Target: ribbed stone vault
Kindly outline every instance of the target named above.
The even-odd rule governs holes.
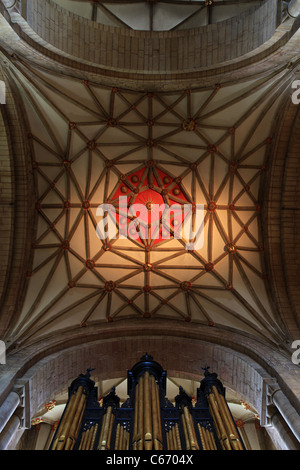
[[[290,71],[283,69],[258,78],[231,84],[220,84],[175,92],[140,92],[108,87],[35,68],[20,60],[17,68],[11,69],[24,100],[36,195],[35,207],[36,215],[35,235],[31,247],[31,264],[28,268],[25,300],[19,316],[15,318],[10,331],[10,339],[21,344],[60,330],[133,318],[151,322],[151,318],[172,319],[235,330],[277,343],[286,337],[269,302],[261,226],[262,192],[272,141],[272,124],[279,102],[275,97],[290,83]],[[170,238],[164,236],[161,217],[159,219],[159,236],[153,234],[147,239],[121,235],[133,219],[124,217],[121,228],[119,195],[126,198],[128,208],[136,201],[145,205],[157,202],[181,207],[203,205],[204,213],[203,246],[190,250],[184,238],[176,238],[176,217],[171,218]],[[98,239],[97,230],[100,220],[97,210],[101,203],[108,203],[115,207],[118,216],[117,235],[113,238]]]

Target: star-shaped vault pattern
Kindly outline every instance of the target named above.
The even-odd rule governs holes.
[[[21,314],[10,333],[21,343],[70,326],[77,328],[130,318],[151,319],[173,319],[241,331],[274,341],[283,334],[276,322],[268,298],[261,226],[262,190],[272,139],[271,123],[278,106],[275,93],[286,84],[286,73],[282,71],[235,84],[221,84],[176,92],[141,92],[104,86],[32,67],[20,61],[15,75],[24,98],[36,193],[35,209],[36,217],[35,236],[32,242],[32,263],[27,272],[27,291]],[[117,202],[122,195],[130,206],[134,201],[147,205],[155,203],[202,204],[204,208],[203,245],[200,249],[187,250],[184,241],[174,237],[174,231],[168,239],[161,235],[144,240],[121,236],[131,220],[122,217]],[[115,238],[97,236],[97,229],[100,219],[96,210],[103,203],[113,204],[117,211],[117,232]]]

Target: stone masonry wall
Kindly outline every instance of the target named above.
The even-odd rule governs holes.
[[[27,15],[26,20],[35,33],[39,35],[45,42],[66,53],[79,59],[110,69],[115,69],[132,72],[137,71],[147,73],[173,73],[177,71],[193,71],[237,58],[253,50],[266,42],[274,34],[276,27],[277,2],[273,0],[266,0],[263,4],[235,17],[226,20],[219,23],[183,31],[159,32],[136,31],[104,25],[85,19],[65,10],[50,0],[30,0],[27,4]]]
[[[0,307],[1,305],[7,281],[10,263],[13,225],[14,209],[13,204],[14,198],[13,175],[13,170],[11,158],[11,150],[6,127],[3,117],[5,110],[5,103],[0,106],[0,198],[1,202],[0,211],[0,257],[1,261],[0,266]]]
[[[280,315],[294,340],[299,338],[299,329],[300,297],[299,285],[300,265],[299,231],[300,227],[300,159],[299,155],[300,149],[300,141],[299,137],[300,127],[300,105],[293,104],[289,92],[286,101],[282,106],[283,114],[278,116],[278,124],[275,130],[276,138],[269,170],[268,189],[265,199],[266,220],[264,225],[265,229],[265,242],[267,246],[268,258],[268,269],[272,296],[279,310]]]
[[[25,271],[30,251],[30,239],[27,232],[32,230],[32,220],[30,215],[33,211],[32,195],[33,187],[31,179],[32,175],[29,170],[30,156],[26,146],[27,136],[24,136],[24,116],[19,107],[20,103],[18,92],[10,80],[5,70],[8,64],[0,55],[0,78],[6,82],[6,104],[1,105],[0,120],[0,241],[0,307],[1,311],[0,336],[2,338],[10,323],[14,319],[14,315],[22,299],[25,276]]]

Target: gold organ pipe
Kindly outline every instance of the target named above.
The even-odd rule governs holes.
[[[144,383],[144,376],[141,376],[139,380],[139,385],[138,406],[138,416],[137,437],[137,450],[143,450],[143,446],[144,440],[143,442],[144,432],[144,410],[143,405]]]
[[[94,430],[92,438],[92,441],[90,446],[90,450],[92,450],[94,447],[96,436],[98,429],[98,422],[95,426],[94,424]]]
[[[158,421],[158,437],[157,437],[160,444],[160,445],[158,450],[162,450],[163,448],[162,425],[161,422],[161,416],[160,401],[159,388],[158,384],[156,384],[155,389],[156,402]]]
[[[161,426],[160,411],[159,394],[158,385],[155,380],[155,378],[152,374],[150,377],[151,383],[151,388],[152,410],[153,429],[154,449],[157,450],[162,450],[162,445]]]
[[[210,431],[205,426],[204,431],[204,433],[205,435],[208,448],[208,450],[213,450],[212,448],[212,444],[210,436]]]
[[[199,450],[199,445],[198,440],[196,434],[194,421],[191,415],[190,417],[191,423],[193,435],[194,435],[194,438],[196,446],[196,450]]]
[[[127,429],[123,428],[123,441],[122,450],[126,450],[127,438],[126,434],[127,434],[126,430]]]
[[[129,431],[125,431],[127,432],[127,450],[129,450],[130,444],[130,432]]]
[[[55,450],[63,450],[63,449],[65,445],[66,439],[68,439],[71,426],[78,407],[78,404],[83,393],[83,388],[81,385],[77,390],[72,396],[69,403],[67,415],[63,425],[62,429],[59,434],[57,445],[56,444]]]
[[[175,431],[176,437],[177,449],[175,450],[182,450],[181,441],[180,439],[179,426],[177,422],[175,426]]]
[[[119,450],[124,450],[124,428],[122,424],[121,426],[120,433],[120,437]]]
[[[170,435],[169,430],[167,433],[166,431],[167,445],[168,450],[172,450],[171,442],[170,439]]]
[[[71,449],[73,449],[74,445],[75,445],[82,422],[83,416],[85,410],[85,406],[83,406],[81,410],[80,417],[79,417],[75,433],[76,437],[77,438],[73,441]]]
[[[151,450],[153,446],[152,429],[152,423],[151,410],[152,412],[150,393],[150,376],[148,371],[146,371],[144,375],[144,444],[145,450]]]
[[[224,426],[226,433],[229,438],[231,445],[234,450],[239,450],[238,443],[236,442],[236,438],[232,432],[232,427],[230,422],[231,420],[229,419],[222,401],[221,400],[220,395],[216,387],[214,385],[212,388],[212,392],[215,400],[217,404]]]
[[[87,450],[91,450],[92,446],[93,440],[95,429],[95,425],[93,424],[90,429],[89,437],[86,448]]]
[[[215,442],[213,433],[207,428],[199,423],[198,422],[198,427],[201,440],[202,444],[203,450],[217,450],[216,444]]]
[[[107,413],[106,412],[103,416],[101,427],[100,435],[99,439],[98,448],[97,448],[99,451],[101,446],[104,430],[107,417]]]
[[[216,430],[217,436],[221,446],[222,450],[226,450],[223,442],[221,438],[221,434],[216,417],[215,418],[214,412],[212,408],[210,408],[211,413],[212,415]]]
[[[83,432],[83,436],[80,447],[80,450],[85,450],[85,447],[88,435],[88,430],[86,430]]]
[[[204,426],[203,432],[204,430],[205,439],[207,444],[207,448],[208,450],[212,450],[212,446],[211,443],[209,430],[205,427]]]
[[[112,432],[114,420],[115,419],[114,414],[111,414],[109,429],[108,438],[107,449],[110,449],[110,445],[111,441]]]
[[[172,426],[169,432],[170,436],[171,443],[172,447],[172,450],[176,450],[176,447],[174,439],[174,426]]]
[[[206,439],[204,434],[204,430],[202,426],[198,422],[198,427],[201,441],[203,450],[208,450],[208,447]]]
[[[126,441],[126,446],[125,450],[128,450],[129,448],[129,440],[130,436],[128,431],[126,429],[125,433]]]
[[[199,446],[198,441],[196,435],[194,421],[191,414],[189,414],[190,418],[191,427],[192,431],[195,444],[196,448],[196,450],[199,450]]]
[[[139,384],[136,385],[135,394],[135,403],[134,418],[133,437],[133,450],[137,450],[137,446],[138,422],[138,414],[139,408],[138,404],[139,392]]]
[[[69,439],[71,430],[74,430],[73,425],[75,417],[78,419],[80,411],[78,413],[79,404],[85,402],[86,397],[83,393],[83,388],[84,387],[80,386],[75,393],[75,399],[73,403],[71,412],[65,425],[64,432],[64,438],[68,440]],[[64,443],[60,442],[57,447],[57,451],[63,449],[65,442]],[[69,449],[69,445],[67,440],[66,444],[65,449]],[[77,423],[77,421],[76,420],[75,427]],[[83,401],[82,399],[83,396]]]
[[[121,425],[120,432],[120,437],[119,450],[128,450],[129,448],[129,439],[130,435],[128,431]]]
[[[186,423],[187,429],[187,431],[189,438],[191,450],[199,450],[199,449],[196,438],[194,427],[191,415],[187,406],[185,406],[184,409],[184,415]]]
[[[86,443],[88,439],[89,431],[88,429],[87,429],[84,434],[84,438],[82,444],[81,450],[85,450],[86,448]]]
[[[83,393],[80,398],[80,399],[77,410],[75,411],[75,415],[73,419],[65,447],[65,450],[69,450],[73,447],[74,447],[77,437],[78,433],[77,434],[77,429],[79,429],[80,423],[80,418],[81,418],[85,408],[86,397]]]
[[[82,432],[80,440],[80,444],[79,445],[78,450],[81,450],[82,446],[83,436],[83,432]]]
[[[208,450],[213,450],[212,447],[212,445],[210,437],[210,433],[208,429],[206,428],[204,428],[205,440],[206,438],[207,446]]]
[[[128,450],[129,442],[129,434],[127,430],[125,428],[124,431],[124,450]]]
[[[174,450],[178,450],[177,447],[176,433],[176,429],[174,424],[171,430],[172,434],[173,446]]]
[[[87,431],[87,437],[85,443],[84,449],[82,450],[87,450],[89,449],[89,445],[92,437],[92,428],[90,427]]]
[[[215,401],[213,393],[209,393],[208,398],[209,398],[209,402],[213,410],[213,413],[217,423],[218,423],[219,428],[220,432],[220,439],[223,443],[226,450],[232,450],[226,431],[221,417]]]
[[[168,432],[169,440],[170,450],[174,450],[174,444],[172,431],[172,427],[171,427]]]
[[[113,417],[112,412],[112,407],[108,407],[107,410],[107,414],[108,414],[102,440],[102,447],[104,447],[103,450],[109,450],[109,446],[110,442],[109,439]]]
[[[91,442],[93,432],[92,429],[92,427],[88,428],[86,433],[86,437],[82,451],[83,450],[89,450],[90,440]]]
[[[155,379],[153,375],[150,376],[151,390],[151,395],[152,415],[153,435],[154,444],[154,448],[155,450],[159,450],[159,444],[157,440],[158,438],[159,423],[158,422],[158,414],[156,398],[156,393],[155,389],[156,385]]]
[[[187,430],[187,428],[185,418],[183,413],[181,416],[184,433],[186,446],[187,451],[188,450],[191,450],[191,447],[189,437]]]
[[[74,392],[71,396],[68,404],[64,414],[58,428],[57,433],[57,437],[56,437],[52,447],[52,450],[56,450],[58,443],[60,439],[60,436],[62,436],[63,430],[65,427],[65,425],[71,412],[73,404],[75,400],[75,394]]]
[[[127,439],[126,433],[126,429],[127,428],[123,427],[123,431],[122,444],[122,450],[126,450],[126,437]]]
[[[170,441],[170,449],[173,450],[174,450],[174,444],[172,432],[172,428],[171,428],[168,433]]]
[[[163,446],[162,441],[161,418],[159,391],[159,387],[153,375],[147,371],[139,378],[135,393],[135,406],[133,432],[133,441],[132,439],[133,450],[152,450],[153,448],[156,450],[162,450]]]
[[[82,432],[81,437],[79,448],[79,450],[82,450],[83,441],[84,441],[85,432]]]
[[[212,388],[217,390],[214,390],[215,395],[218,395],[222,409],[227,418],[228,424],[229,422],[230,434],[231,432],[233,442],[236,444],[237,448],[236,450],[243,450],[243,447],[237,432],[234,424],[233,419],[228,408],[228,406],[223,395],[219,393],[215,386]]]
[[[120,434],[120,423],[118,423],[116,432],[115,445],[115,450],[119,450]]]
[[[105,414],[106,418],[103,433],[102,439],[100,442],[100,450],[105,450],[109,449],[109,444],[108,440],[110,432],[111,421],[112,413],[112,408],[110,405],[107,409],[106,416]]]
[[[212,450],[217,450],[216,444],[215,441],[213,432],[211,430],[207,430],[208,436],[208,440],[210,441],[210,445]]]

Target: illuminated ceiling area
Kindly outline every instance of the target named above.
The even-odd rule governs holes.
[[[28,141],[33,154],[32,167],[36,187],[35,214],[35,232],[31,251],[32,263],[26,275],[26,296],[20,314],[11,327],[8,340],[21,346],[46,337],[54,333],[133,318],[146,322],[173,319],[189,323],[192,328],[203,325],[239,332],[278,344],[286,339],[269,301],[261,225],[262,193],[272,135],[272,122],[279,105],[276,97],[290,79],[285,69],[243,82],[165,93],[140,92],[106,87],[32,67],[20,61],[17,69],[11,69],[23,95],[29,127]],[[185,238],[176,238],[176,216],[169,218],[170,237],[164,237],[161,215],[156,216],[157,232],[146,238],[137,229],[132,237],[129,228],[136,218],[121,214],[118,195],[126,199],[128,212],[134,201],[148,208],[158,201],[170,206],[204,205],[203,245],[188,249]],[[97,208],[104,203],[111,204],[117,215],[116,233],[113,238],[100,236],[97,228],[106,226]],[[198,223],[193,210],[191,218]]]
[[[195,28],[209,24],[216,23],[238,15],[251,9],[261,4],[258,0],[237,1],[209,0],[162,0],[158,1],[154,0],[147,1],[139,0],[117,1],[119,0],[102,0],[95,2],[87,0],[53,0],[63,8],[81,17],[104,24],[137,30],[152,31],[165,31]]]

